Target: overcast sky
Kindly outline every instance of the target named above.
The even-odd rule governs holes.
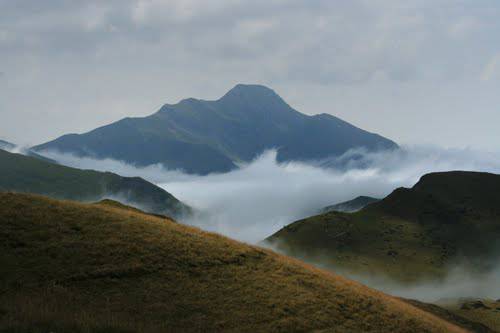
[[[69,132],[83,132],[127,116],[144,116],[152,113],[165,103],[172,103],[186,97],[216,99],[237,83],[260,83],[271,87],[296,109],[307,114],[330,113],[361,127],[381,134],[402,143],[431,143],[447,146],[496,150],[500,143],[500,1],[496,0],[393,0],[289,0],[163,0],[67,1],[59,0],[0,0],[0,137],[23,144],[37,144]]]

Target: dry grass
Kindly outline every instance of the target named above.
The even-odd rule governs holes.
[[[433,315],[382,293],[287,257],[256,247],[240,243],[221,236],[178,224],[166,219],[107,204],[88,205],[31,195],[0,193],[0,332],[214,332],[218,331],[235,332],[460,332],[464,330]]]
[[[390,216],[379,217],[375,215],[362,212],[351,214],[335,212],[311,217],[291,224],[270,237],[263,243],[288,255],[329,268],[335,271],[345,271],[352,275],[371,276],[390,279],[403,283],[412,283],[432,278],[444,278],[447,270],[446,261],[450,258],[443,255],[443,246],[434,242],[421,225]]]

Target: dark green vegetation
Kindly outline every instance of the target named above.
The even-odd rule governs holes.
[[[200,332],[466,332],[457,326],[399,300],[351,281],[264,249],[240,243],[218,235],[205,232],[113,203],[91,204],[55,200],[35,195],[0,193],[0,332]]]
[[[190,173],[206,174],[212,172],[225,172],[235,168],[237,162],[249,162],[268,149],[278,149],[277,159],[281,162],[295,160],[301,161],[316,160],[342,154],[351,148],[362,147],[370,151],[397,148],[395,143],[378,135],[364,131],[328,114],[309,116],[294,110],[271,89],[256,85],[238,85],[217,101],[209,101],[194,99],[186,99],[174,105],[166,104],[155,114],[142,118],[127,118],[84,134],[69,134],[47,143],[34,147],[35,151],[54,150],[85,156],[116,159],[140,166],[161,163],[170,168],[178,168]]]
[[[0,150],[0,190],[41,194],[56,198],[83,201],[96,201],[110,197],[123,202],[130,203],[150,212],[175,216],[180,216],[191,211],[190,209],[164,190],[140,178],[123,177],[109,172],[101,172],[71,168],[51,163],[27,156],[15,154]]]
[[[340,203],[328,206],[322,209],[321,213],[327,213],[333,211],[352,213],[360,210],[366,206],[372,203],[380,201],[380,199],[370,197],[366,196],[359,196],[354,199]]]
[[[444,277],[450,266],[459,265],[478,273],[485,272],[498,262],[500,231],[500,176],[486,173],[468,172],[446,172],[425,175],[412,189],[399,188],[383,200],[369,205],[359,212],[349,213],[332,212],[308,218],[291,224],[270,237],[266,240],[285,253],[334,268],[339,271],[346,270],[352,273],[380,275],[388,275],[396,280],[411,282],[427,278],[439,278]]]

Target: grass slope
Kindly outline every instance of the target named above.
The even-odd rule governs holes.
[[[456,332],[465,332],[461,328],[397,299],[342,278],[264,249],[243,244],[218,235],[175,223],[169,220],[111,204],[87,204],[55,200],[35,195],[0,193],[0,332],[221,332]]]
[[[51,163],[27,156],[15,154],[0,150],[0,190],[33,193],[41,194],[56,198],[84,201],[97,201],[107,197],[136,205],[145,210],[157,213],[178,216],[189,213],[190,209],[164,190],[140,178],[122,177],[112,173],[77,169]]]
[[[449,303],[438,304],[440,305],[425,303],[417,300],[405,299],[401,299],[406,302],[425,311],[433,314],[445,320],[459,325],[473,332],[482,333],[489,333],[500,332],[500,326],[498,321],[500,316],[500,311],[493,308],[489,308],[490,311],[485,314],[478,314],[479,310],[475,309],[471,311],[463,311],[453,303],[453,305]]]
[[[438,303],[438,305],[462,317],[463,318],[483,324],[495,331],[500,332],[500,299],[495,300],[489,299],[457,299],[453,300],[444,300]]]
[[[291,224],[265,240],[288,254],[341,270],[345,269],[353,273],[387,275],[397,280],[410,282],[431,277],[444,277],[449,265],[463,264],[477,271],[488,270],[498,256],[498,238],[500,234],[500,176],[486,173],[466,172],[448,172],[425,175],[412,189],[400,188],[381,201],[372,204],[360,211],[352,214],[333,212],[311,217]]]

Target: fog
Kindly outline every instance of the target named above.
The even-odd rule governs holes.
[[[381,274],[372,274],[356,272],[340,267],[328,264],[329,258],[316,257],[315,259],[299,257],[297,258],[308,263],[361,283],[370,287],[387,293],[395,296],[427,302],[445,304],[449,302],[454,303],[459,299],[463,298],[480,299],[478,298],[495,299],[500,299],[500,264],[498,261],[499,255],[495,262],[490,262],[491,268],[480,272],[469,264],[465,262],[455,262],[449,265],[445,276],[441,278],[423,278],[413,282],[404,283],[394,279],[387,275]],[[275,251],[287,255],[277,244],[266,243],[266,246]]]
[[[276,164],[274,151],[267,151],[251,163],[242,165],[240,169],[224,174],[213,174],[206,176],[189,175],[177,170],[168,170],[160,165],[138,168],[119,161],[107,159],[78,158],[71,155],[52,152],[44,152],[45,156],[56,160],[63,164],[80,168],[115,172],[124,176],[140,176],[158,185],[198,211],[195,216],[182,222],[220,233],[245,242],[257,243],[291,222],[314,214],[323,207],[362,195],[377,197],[384,197],[397,187],[414,185],[423,174],[436,171],[459,170],[484,171],[500,173],[500,153],[485,152],[467,149],[447,149],[429,146],[405,146],[401,150],[382,153],[368,153],[361,151],[351,151],[341,157],[311,164],[296,163]],[[329,168],[322,168],[317,165],[329,165]],[[355,155],[355,161],[347,162]]]
[[[364,195],[382,198],[399,186],[409,187],[414,185],[422,175],[430,172],[456,170],[482,171],[500,173],[500,153],[463,149],[447,149],[430,146],[405,146],[401,150],[382,153],[367,153],[363,151],[351,151],[343,156],[308,164],[294,162],[283,164],[275,163],[276,151],[268,151],[252,162],[232,172],[205,176],[188,175],[178,170],[168,170],[160,165],[138,168],[119,161],[107,159],[78,158],[71,155],[44,151],[45,156],[56,160],[63,164],[80,168],[115,172],[124,176],[140,176],[160,186],[198,211],[193,217],[180,221],[250,243],[257,243],[291,222],[312,215],[325,206]],[[428,281],[410,286],[401,284],[382,276],[362,276],[330,267],[326,267],[338,273],[390,294],[427,301],[436,301],[448,298],[465,297],[500,297],[500,266],[480,278],[458,264],[450,268],[447,278],[442,281]]]
[[[424,281],[411,286],[399,284],[393,281],[387,280],[381,277],[377,279],[373,277],[361,276],[354,276],[346,272],[344,275],[377,289],[397,296],[431,302],[444,302],[458,298],[483,298],[498,299],[500,296],[500,267],[498,266],[493,270],[483,274],[474,274],[469,269],[464,266],[455,266],[450,268],[447,277],[441,281]]]

